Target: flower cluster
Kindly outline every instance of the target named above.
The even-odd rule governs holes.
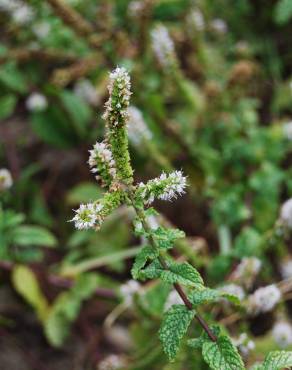
[[[109,125],[113,126],[122,125],[126,123],[128,118],[128,113],[129,101],[131,94],[130,88],[131,88],[130,78],[125,68],[121,67],[117,67],[114,71],[110,73],[110,82],[108,86],[108,89],[110,97],[109,98],[105,105],[106,106],[106,110],[103,116],[104,119],[108,121]]]
[[[176,64],[177,62],[176,58],[174,45],[173,41],[170,36],[167,28],[162,25],[157,25],[151,32],[152,43],[152,47],[155,54],[161,66],[166,67],[170,67]]]
[[[199,31],[203,31],[205,27],[205,22],[204,17],[202,13],[199,9],[194,9],[188,14],[187,19],[188,25],[189,25]]]
[[[102,209],[103,207],[104,206],[98,203],[90,203],[86,204],[81,204],[79,208],[80,209],[74,210],[76,214],[75,215],[71,221],[75,222],[75,227],[80,230],[85,229],[89,229],[94,227],[101,223],[101,217],[99,213]]]
[[[290,121],[286,123],[283,126],[283,131],[284,137],[288,139],[288,140],[292,140],[292,121]]]
[[[152,134],[150,130],[148,128],[143,118],[141,111],[137,108],[131,105],[128,109],[129,118],[128,125],[128,135],[129,139],[135,146],[139,146],[144,140],[149,140],[152,138]]]
[[[49,34],[51,30],[51,26],[49,22],[43,21],[35,24],[32,28],[33,31],[36,37],[41,40],[45,39]]]
[[[0,11],[4,11],[10,14],[10,15],[14,22],[20,25],[22,25],[27,24],[33,20],[35,14],[34,13],[33,9],[20,0],[0,0]]]
[[[175,290],[172,290],[168,296],[168,297],[164,305],[164,311],[167,311],[174,305],[182,304],[182,300]]]
[[[230,283],[220,287],[219,290],[224,293],[236,296],[239,300],[240,300],[244,299],[245,295],[244,289],[239,285],[234,284]]]
[[[159,178],[152,179],[146,183],[148,184],[140,183],[138,186],[137,193],[138,197],[141,197],[146,204],[151,204],[154,200],[156,198],[163,200],[171,200],[176,197],[185,193],[186,182],[186,178],[181,171],[174,171],[168,175],[163,172]]]
[[[282,278],[285,279],[292,278],[292,259],[290,258],[289,258],[285,260],[280,264],[280,270]]]
[[[220,19],[215,19],[213,20],[212,20],[210,25],[212,29],[213,30],[219,34],[227,34],[225,33],[229,30],[228,29],[227,25],[224,20]]]
[[[141,287],[141,286],[137,281],[133,280],[129,280],[128,282],[120,286],[120,293],[123,299],[127,305],[130,305],[132,303],[134,295],[138,293],[140,291]]]
[[[124,358],[118,355],[113,354],[106,357],[100,362],[98,366],[98,370],[116,370],[124,368],[125,364],[125,362]]]
[[[99,97],[96,89],[92,83],[87,79],[82,79],[78,81],[77,81],[74,87],[74,93],[79,97],[90,105],[95,106],[99,103]]]
[[[261,268],[262,263],[261,262],[258,258],[254,257],[246,257],[241,260],[241,261],[239,265],[237,266],[232,275],[232,280],[235,280],[243,284],[248,288],[251,286],[255,278],[259,272]]]
[[[285,348],[291,345],[292,345],[292,327],[290,323],[286,321],[278,321],[274,326],[272,330],[272,334],[275,341],[281,348]]]
[[[247,335],[246,333],[242,333],[238,338],[234,338],[232,341],[234,345],[238,348],[242,355],[246,357],[249,355],[249,352],[255,349],[255,345],[254,341],[250,340]]]
[[[97,142],[94,146],[92,150],[89,151],[90,154],[88,162],[91,168],[91,172],[99,174],[96,175],[96,179],[101,181],[102,186],[106,187],[110,187],[115,179],[116,175],[116,167],[115,162],[113,158],[112,153],[108,144],[104,142],[100,143]]]
[[[29,111],[42,111],[46,109],[48,105],[48,103],[46,98],[44,95],[34,92],[36,93],[32,93],[27,99],[26,102],[26,106]]]
[[[283,203],[280,212],[280,217],[282,221],[288,228],[292,228],[292,198]]]
[[[252,314],[256,315],[256,314],[268,312],[272,310],[277,304],[280,301],[281,297],[281,292],[276,285],[273,284],[268,286],[257,289],[249,298],[248,303],[248,311]]]
[[[0,191],[6,190],[6,189],[10,188],[13,184],[12,176],[11,175],[10,171],[4,168],[3,168],[1,169],[0,170]]]

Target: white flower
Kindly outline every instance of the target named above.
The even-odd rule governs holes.
[[[289,140],[292,140],[292,121],[290,121],[286,123],[283,126],[283,133],[285,137]]]
[[[152,134],[148,128],[143,118],[141,111],[137,108],[131,105],[128,109],[129,117],[128,126],[128,135],[130,140],[135,146],[139,146],[143,141],[144,140],[149,140],[152,138]]]
[[[8,12],[11,12],[20,6],[20,2],[16,0],[0,0],[0,10]]]
[[[280,267],[281,274],[283,279],[285,279],[292,278],[292,259],[290,258],[281,262]]]
[[[171,200],[179,195],[185,194],[186,181],[186,177],[183,176],[182,171],[174,171],[168,175],[163,172],[160,177],[149,181],[147,184],[141,183],[138,186],[138,190],[141,196],[147,204],[152,203],[156,197],[162,200]]]
[[[239,300],[243,300],[245,296],[245,294],[244,290],[241,286],[234,284],[230,284],[232,283],[221,286],[218,290],[219,290],[222,292],[238,297]]]
[[[276,342],[281,348],[285,348],[291,345],[292,345],[292,328],[291,324],[285,321],[278,321],[274,326],[272,330],[272,334]]]
[[[227,31],[228,30],[227,25],[224,20],[220,19],[215,19],[211,21],[211,28],[215,31],[220,34],[225,34]]]
[[[173,290],[172,290],[168,296],[168,297],[165,303],[164,307],[164,311],[167,311],[174,305],[182,304],[183,302],[179,295],[178,295],[177,291]]]
[[[235,48],[238,53],[242,54],[246,54],[249,50],[249,46],[248,42],[244,40],[242,40],[238,41],[235,45]]]
[[[81,204],[79,208],[80,209],[74,210],[76,214],[75,215],[71,221],[75,223],[75,227],[80,230],[93,228],[96,224],[100,223],[100,220],[98,214],[102,209],[104,205],[98,204],[91,203],[87,204]]]
[[[28,110],[33,111],[42,111],[46,109],[48,105],[48,104],[47,100],[45,96],[39,93],[32,93],[28,98],[26,101],[26,106]]]
[[[120,286],[120,293],[123,298],[123,299],[127,305],[131,305],[132,304],[134,295],[138,293],[141,289],[141,286],[137,281],[133,280],[129,280],[128,282]]]
[[[162,25],[158,25],[153,29],[151,33],[152,43],[152,47],[155,54],[160,64],[165,67],[168,67],[172,65],[176,62],[175,50],[173,41],[170,36],[167,28]]]
[[[128,112],[129,102],[131,94],[130,87],[131,89],[130,77],[128,73],[125,68],[121,67],[117,67],[114,71],[110,73],[110,81],[108,87],[109,94],[110,96],[108,100],[105,105],[106,110],[103,116],[104,119],[109,121],[109,125],[116,126],[119,124],[124,124],[128,119]]]
[[[292,228],[292,198],[288,199],[290,200],[285,201],[281,208],[280,213],[280,217],[283,222],[290,228]]]
[[[112,155],[112,153],[108,144],[104,142],[100,143],[97,142],[94,146],[92,150],[89,151],[90,154],[88,162],[91,168],[91,172],[100,174],[96,176],[96,180],[101,180],[103,186],[110,186],[116,175],[116,165]]]
[[[10,188],[13,184],[13,180],[10,171],[4,168],[3,168],[1,169],[0,170],[0,191],[3,190]]]
[[[141,15],[144,9],[145,4],[144,1],[145,0],[134,0],[130,2],[128,6],[128,12],[131,17],[137,17]]]
[[[83,100],[89,104],[95,106],[99,103],[100,98],[98,94],[96,89],[89,79],[82,79],[78,81],[77,82],[74,87],[74,93]]]
[[[248,302],[248,309],[250,313],[255,314],[268,312],[272,310],[277,304],[280,301],[281,297],[281,292],[276,285],[273,284],[268,286],[257,289],[252,295],[250,295]]]
[[[33,20],[34,16],[34,12],[32,8],[31,7],[24,4],[20,5],[12,12],[12,18],[14,22],[20,25],[24,25],[29,23]]]
[[[35,35],[40,39],[44,39],[49,35],[51,28],[50,24],[48,22],[42,21],[44,22],[39,22],[34,25],[33,26],[32,28]]]
[[[126,365],[124,360],[123,357],[118,355],[113,354],[108,356],[101,361],[98,366],[98,370],[117,370],[122,368]]]
[[[243,356],[246,357],[248,356],[249,352],[255,349],[255,345],[254,341],[250,340],[247,335],[246,333],[243,333],[237,338],[232,339],[233,344],[237,347]]]
[[[202,13],[199,9],[194,9],[188,14],[187,19],[187,21],[189,25],[193,25],[195,29],[200,30],[198,31],[203,31],[205,27],[205,22],[204,17]]]
[[[235,280],[239,280],[246,286],[250,286],[252,283],[254,279],[259,272],[261,268],[262,263],[261,262],[258,258],[254,257],[244,257],[236,268],[231,277]]]

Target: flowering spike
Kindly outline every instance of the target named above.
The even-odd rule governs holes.
[[[13,182],[12,177],[10,171],[4,168],[0,169],[0,191],[5,190],[9,188],[13,185]]]
[[[248,309],[250,313],[256,315],[262,312],[262,313],[271,311],[277,304],[280,301],[281,297],[281,292],[278,287],[274,284],[268,286],[257,289],[249,298],[248,303]]]
[[[107,140],[111,147],[112,154],[116,164],[118,180],[126,184],[131,184],[133,181],[133,171],[130,164],[130,158],[128,150],[128,140],[126,126],[128,119],[128,113],[129,101],[131,93],[130,88],[131,87],[130,78],[124,67],[117,67],[110,75],[110,82],[108,86],[109,98],[105,105],[107,107],[103,117],[107,122]]]
[[[108,90],[110,95],[108,100],[105,105],[106,110],[103,117],[107,121],[110,126],[115,126],[122,125],[126,124],[128,117],[128,113],[127,109],[129,106],[129,102],[131,94],[130,88],[131,88],[130,78],[125,68],[121,67],[117,67],[114,71],[110,73],[110,82],[108,86]]]
[[[139,109],[134,106],[130,106],[128,109],[129,118],[128,127],[128,135],[130,140],[135,146],[139,146],[144,140],[149,140],[152,138],[152,134],[150,130],[148,128],[145,122],[141,112]]]
[[[112,153],[108,144],[103,142],[99,143],[97,142],[94,146],[92,150],[89,151],[90,154],[88,162],[91,168],[91,172],[99,174],[96,177],[97,180],[101,179],[101,183],[103,187],[108,187],[112,184],[115,179],[116,175],[116,169],[115,162],[113,158]]]
[[[142,198],[146,204],[151,204],[154,200],[156,198],[163,200],[171,200],[177,196],[185,193],[186,181],[186,177],[184,177],[181,171],[174,171],[168,175],[163,172],[160,177],[149,181],[147,184],[141,183],[138,185],[137,194],[138,198]]]
[[[162,25],[157,25],[151,32],[152,43],[152,47],[155,54],[158,60],[162,67],[169,67],[176,66],[177,62],[173,40],[172,40],[166,27]]]

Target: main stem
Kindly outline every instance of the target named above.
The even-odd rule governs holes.
[[[131,192],[129,194],[131,201],[133,207],[141,222],[144,229],[149,235],[148,239],[152,247],[157,250],[156,242],[151,232],[149,225],[147,223],[144,211],[135,206],[133,195]],[[206,322],[197,312],[195,315],[196,319],[212,341],[217,342],[217,337],[215,336]],[[188,309],[191,310],[193,309],[193,306],[183,290],[183,289],[179,283],[173,283],[174,289],[175,289]],[[159,254],[159,260],[162,266],[165,270],[169,270],[168,264],[163,257]]]

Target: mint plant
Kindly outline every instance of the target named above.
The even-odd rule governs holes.
[[[142,247],[135,259],[132,269],[132,277],[137,280],[160,279],[166,284],[171,284],[181,299],[181,304],[174,304],[168,309],[163,318],[159,334],[164,350],[170,361],[174,360],[180,347],[181,342],[193,320],[197,321],[203,330],[199,338],[191,339],[187,342],[191,347],[201,349],[203,358],[212,369],[232,370],[245,369],[244,364],[236,348],[229,337],[216,325],[210,326],[201,315],[199,306],[226,299],[238,304],[238,298],[232,294],[206,287],[200,273],[188,262],[177,262],[170,256],[169,252],[174,246],[176,240],[185,237],[181,230],[162,227],[153,228],[149,222],[149,217],[158,214],[156,210],[150,206],[155,199],[159,199],[169,201],[184,193],[188,181],[181,171],[175,171],[168,174],[162,173],[160,177],[150,180],[146,183],[135,184],[128,148],[127,125],[129,116],[128,111],[131,93],[130,77],[124,67],[117,67],[110,75],[110,82],[108,86],[109,98],[106,104],[106,110],[103,116],[106,122],[106,136],[104,142],[95,144],[90,153],[89,163],[91,170],[106,190],[103,197],[91,203],[83,204],[75,211],[75,215],[72,220],[77,229],[99,229],[106,217],[110,215],[115,209],[123,204],[133,208],[136,214],[134,222],[135,233],[147,239],[147,244]],[[269,370],[271,361],[267,359],[260,368]],[[285,358],[289,358],[290,354],[285,354]],[[284,366],[288,362],[283,360]]]

